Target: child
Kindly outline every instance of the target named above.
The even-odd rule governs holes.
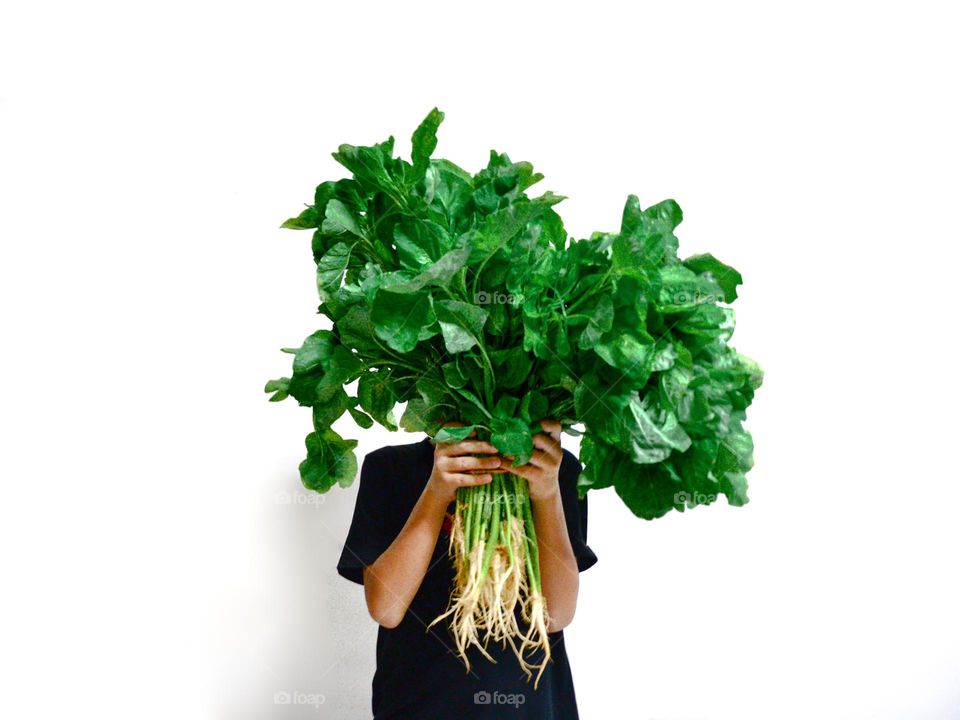
[[[501,457],[490,443],[472,439],[450,444],[436,444],[428,437],[417,443],[384,447],[369,454],[362,464],[356,508],[337,570],[344,578],[363,584],[369,613],[379,624],[372,703],[375,720],[465,720],[488,718],[523,718],[576,720],[579,715],[562,630],[574,618],[580,573],[598,560],[586,543],[587,503],[577,497],[576,483],[581,467],[574,454],[560,448],[560,424],[552,419],[540,422],[544,432],[534,435],[535,452],[528,464],[514,468],[510,456]],[[453,564],[448,554],[449,530],[457,487],[491,482],[494,472],[508,471],[527,479],[538,541],[543,591],[551,621],[548,627],[552,658],[534,691],[510,649],[493,642],[487,648],[495,664],[470,649],[470,669],[459,659],[445,621],[427,629],[431,622],[446,609],[454,579]]]

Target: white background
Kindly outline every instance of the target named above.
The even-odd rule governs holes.
[[[410,132],[434,104],[446,112],[437,152],[475,172],[495,147],[547,174],[540,186],[570,197],[559,207],[573,236],[616,228],[628,192],[648,205],[672,196],[684,207],[680,255],[710,251],[744,274],[733,345],[761,363],[767,375],[746,423],[757,443],[748,507],[720,504],[650,522],[634,519],[610,490],[591,495],[589,542],[601,560],[583,576],[578,615],[566,634],[583,719],[960,718],[960,608],[955,351],[958,243],[957,24],[943,3],[749,3],[426,4],[193,3],[9,3],[0,12],[0,217],[3,362],[0,640],[3,717],[200,718],[366,718],[376,627],[364,612],[361,589],[334,575],[356,490],[337,490],[307,505],[296,472],[309,422],[307,409],[265,401],[263,382],[288,373],[290,356],[279,353],[319,327],[308,235],[277,228],[308,201],[317,182],[343,176],[329,154],[340,143],[368,144],[396,134],[398,152],[408,154]],[[364,451],[417,438],[345,427]],[[323,695],[323,705],[276,705],[277,692]]]

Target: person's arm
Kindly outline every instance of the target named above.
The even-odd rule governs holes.
[[[542,589],[546,602],[549,619],[547,632],[555,632],[569,625],[575,615],[579,586],[579,570],[568,532],[559,485],[559,470],[563,455],[560,443],[560,423],[554,420],[545,420],[540,423],[545,431],[534,436],[535,451],[528,464],[516,467],[505,464],[509,471],[527,479],[532,506],[534,523],[538,542]]]
[[[419,499],[402,529],[395,539],[373,564],[363,567],[363,579],[366,602],[370,614],[382,627],[393,628],[400,624],[422,581],[432,557],[447,508],[455,498],[457,487],[486,484],[492,480],[492,474],[470,474],[474,471],[498,469],[502,460],[498,457],[484,458],[471,457],[471,453],[496,454],[496,449],[487,442],[467,440],[458,443],[436,445],[432,473]]]

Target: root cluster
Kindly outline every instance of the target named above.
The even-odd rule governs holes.
[[[539,555],[525,479],[505,474],[499,475],[488,485],[461,489],[458,493],[457,509],[451,531],[449,551],[455,567],[455,583],[447,610],[432,622],[431,627],[447,618],[459,656],[469,671],[468,649],[475,646],[486,659],[496,662],[487,650],[491,641],[511,648],[528,680],[534,678],[534,689],[551,657],[547,627],[549,618],[540,583]]]

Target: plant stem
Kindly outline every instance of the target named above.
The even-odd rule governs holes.
[[[539,550],[537,542],[535,527],[532,516],[532,507],[525,481],[521,480],[522,494],[522,509],[528,546],[528,566],[529,580],[535,595],[539,595],[541,591],[539,557]]]
[[[480,577],[486,577],[493,554],[496,548],[496,545],[499,538],[501,505],[499,493],[500,488],[498,483],[499,475],[494,475],[494,480],[485,487],[490,487],[491,501],[491,512],[489,524],[489,540],[484,551],[484,555],[481,567]]]
[[[457,492],[459,505],[462,509],[462,518],[466,555],[472,547],[472,537],[471,532],[474,507],[473,499],[475,486],[460,487]]]

